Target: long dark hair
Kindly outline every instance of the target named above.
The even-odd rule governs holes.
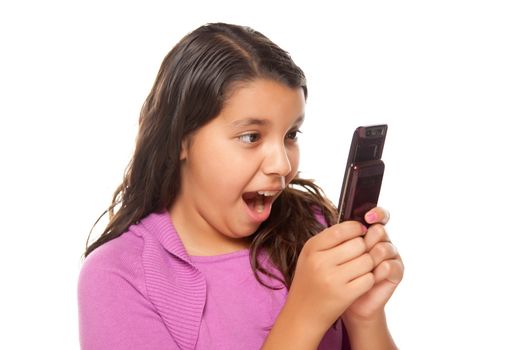
[[[85,253],[86,257],[98,247],[124,233],[132,225],[151,213],[167,209],[179,194],[181,178],[180,169],[180,154],[183,139],[217,116],[234,87],[234,83],[253,81],[258,78],[272,79],[293,88],[302,88],[306,99],[307,93],[306,81],[303,71],[296,65],[288,54],[262,34],[250,28],[222,23],[215,23],[202,26],[185,36],[168,54],[163,61],[153,87],[142,107],[134,154],[126,170],[123,181],[114,192],[112,203],[108,209],[109,222],[100,237],[90,245],[88,240]],[[283,191],[274,204],[269,219],[261,225],[252,237],[251,260],[254,271],[276,277],[262,267],[256,258],[261,250],[265,250],[274,264],[283,273],[283,282],[288,288],[292,280],[298,255],[307,239],[320,231],[324,227],[313,214],[316,210],[328,224],[332,224],[335,218],[333,206],[313,182],[297,178]]]

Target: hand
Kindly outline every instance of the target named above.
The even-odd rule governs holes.
[[[375,279],[372,272],[375,267],[373,257],[366,253],[367,245],[364,235],[367,228],[355,221],[347,221],[326,229],[306,242],[299,256],[293,281],[283,310],[287,315],[294,314],[294,319],[303,321],[303,332],[310,332],[320,336],[330,327],[353,302],[373,287]]]
[[[400,256],[395,246],[391,243],[384,226],[388,222],[389,218],[388,212],[381,208],[374,208],[367,213],[365,218],[370,225],[364,238],[366,249],[374,261],[374,267],[373,271],[374,281],[373,287],[353,302],[343,315],[344,320],[365,321],[383,317],[385,305],[402,279],[404,271],[404,266]]]

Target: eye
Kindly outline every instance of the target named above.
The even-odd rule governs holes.
[[[237,138],[243,143],[250,144],[257,142],[260,138],[260,134],[258,133],[248,133],[246,134],[241,135]]]
[[[293,141],[297,141],[298,137],[298,133],[302,133],[301,132],[300,130],[293,130],[289,132],[288,132],[286,136],[286,138]]]

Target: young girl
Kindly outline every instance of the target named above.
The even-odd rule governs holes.
[[[142,109],[135,153],[109,208],[110,220],[102,235],[88,247],[79,280],[80,343],[83,349],[340,349],[395,349],[387,328],[384,307],[403,275],[403,265],[384,228],[388,218],[387,212],[377,207],[367,214],[368,228],[355,221],[334,224],[335,210],[316,185],[298,177],[299,152],[297,138],[305,113],[307,91],[304,74],[287,53],[261,34],[246,27],[218,23],[202,26],[182,39],[164,59],[152,90]]]

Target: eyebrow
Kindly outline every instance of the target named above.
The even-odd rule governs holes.
[[[304,122],[305,116],[304,114],[303,114],[299,116],[296,120],[294,124],[295,125],[300,125]]]
[[[244,119],[233,121],[230,125],[235,128],[242,127],[257,125],[258,126],[263,126],[269,124],[269,121],[265,119],[253,118],[246,118]]]
[[[266,119],[254,118],[244,118],[246,119],[242,119],[234,121],[230,124],[233,128],[245,127],[250,126],[264,126],[270,124],[270,121]],[[305,114],[301,115],[295,120],[294,125],[299,125],[300,123],[301,125],[304,120],[304,115]]]

